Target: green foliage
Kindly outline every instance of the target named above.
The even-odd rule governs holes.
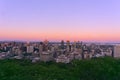
[[[120,61],[119,59],[115,59],[110,57],[106,57],[104,58],[99,58],[88,60],[75,60],[68,64],[59,63],[51,62],[43,63],[45,62],[32,63],[28,60],[0,60],[0,80],[119,80],[120,78]]]

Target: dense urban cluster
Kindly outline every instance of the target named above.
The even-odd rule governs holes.
[[[74,41],[76,42],[65,41],[61,40],[63,41],[56,43],[58,42],[55,42],[53,43],[46,40],[42,42],[0,42],[0,59],[29,59],[33,62],[42,61],[46,62],[50,61],[54,61],[58,63],[59,62],[64,63],[68,63],[75,59],[81,60],[82,59],[89,59],[99,57],[110,56],[114,57],[119,56],[118,53],[120,49],[118,45],[117,47],[114,45],[106,45],[102,44],[88,43],[90,44],[86,43],[77,41],[79,42]]]

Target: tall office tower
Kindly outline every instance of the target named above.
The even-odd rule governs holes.
[[[84,53],[85,54],[86,54],[88,50],[87,51],[87,46],[84,44],[82,47],[82,55],[81,53],[83,60],[85,57]]]
[[[16,47],[15,50],[15,55],[19,55],[18,54],[20,51],[18,47]]]
[[[73,44],[74,49],[75,51],[77,44],[75,40]]]
[[[27,48],[27,53],[33,53],[34,51],[34,47],[32,45],[28,45]]]
[[[40,43],[39,48],[39,53],[42,53],[43,49],[43,47]]]
[[[74,50],[74,45],[72,43],[71,48],[71,52],[75,51]]]
[[[76,48],[78,48],[79,50],[80,46],[80,42],[78,40],[76,43]]]
[[[51,49],[51,51],[54,52],[55,50],[55,48],[52,44]]]
[[[120,45],[116,45],[115,44],[114,49],[113,57],[118,58],[120,58]]]
[[[65,48],[64,41],[63,39],[61,42],[61,49],[64,49]]]
[[[16,47],[14,45],[12,48],[12,53],[15,54],[15,51]]]
[[[68,46],[70,45],[70,41],[68,39],[66,42],[67,47]]]
[[[87,50],[87,46],[84,44],[82,47],[83,50]]]
[[[27,51],[27,45],[25,44],[21,47],[21,51],[24,53],[28,52]]]
[[[18,56],[21,56],[22,54],[22,52],[19,47],[18,52]]]
[[[95,49],[96,46],[93,42],[91,45],[90,43],[90,48],[93,49]]]
[[[69,39],[66,43],[66,48],[68,53],[70,50],[70,42]]]
[[[48,47],[49,41],[47,40],[45,40],[43,44],[43,51],[48,51]]]
[[[48,45],[49,41],[47,40],[45,40],[44,43],[46,45]]]
[[[111,47],[110,46],[107,50],[106,55],[109,56],[113,56],[113,51]]]
[[[59,50],[59,45],[58,44],[54,44],[54,47],[55,51]]]
[[[86,51],[82,54],[84,55],[84,59],[88,59],[89,57],[89,55],[87,51]]]

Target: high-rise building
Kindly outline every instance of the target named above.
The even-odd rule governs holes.
[[[113,57],[118,58],[120,58],[120,45],[116,45],[115,44],[114,49]]]
[[[68,53],[70,50],[70,41],[67,41],[66,44],[66,48]]]
[[[39,49],[39,53],[42,53],[43,49],[43,44],[44,43],[40,42]]]
[[[27,53],[33,53],[34,49],[35,48],[31,45],[29,46],[27,46]]]
[[[77,44],[75,40],[73,44],[74,48],[75,49]]]
[[[65,48],[64,41],[63,39],[61,42],[61,49],[64,49]]]

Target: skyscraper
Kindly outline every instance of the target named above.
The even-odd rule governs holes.
[[[115,45],[114,48],[114,52],[113,57],[118,58],[120,58],[120,45]]]

